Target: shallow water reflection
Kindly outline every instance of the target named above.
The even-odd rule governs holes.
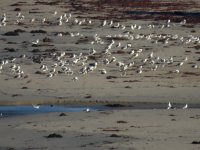
[[[58,112],[77,112],[84,111],[88,108],[92,111],[95,111],[108,109],[107,107],[101,106],[89,106],[91,107],[81,106],[70,106],[52,105],[42,105],[38,108],[40,109],[37,109],[32,106],[0,106],[0,116],[2,117],[6,117],[22,115],[37,114],[41,113]]]

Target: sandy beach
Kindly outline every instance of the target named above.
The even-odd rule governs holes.
[[[171,149],[190,150],[188,149],[198,150],[200,146],[192,142],[199,142],[199,109],[191,109],[189,110],[127,110],[105,111],[92,112],[88,113],[84,112],[72,113],[65,113],[66,116],[59,116],[61,113],[54,113],[38,115],[9,118],[5,118],[1,119],[1,125],[0,132],[3,137],[0,141],[0,149],[5,150],[12,149],[16,150],[39,149],[71,149],[75,150],[82,149],[102,149],[109,150],[113,149],[124,150],[139,150],[143,149],[154,150],[166,150]]]
[[[61,149],[69,149],[73,150],[84,149],[90,150],[99,149],[142,150],[140,149],[157,150],[173,149],[180,150],[199,149],[200,139],[199,133],[200,83],[200,2],[196,0],[188,1],[184,0],[172,1],[168,0],[160,2],[155,1],[109,0],[89,0],[85,1],[81,0],[74,1],[34,0],[23,1],[17,0],[1,0],[0,13],[0,106],[20,105],[71,105],[88,106],[121,105],[122,109],[115,109],[102,111],[80,112],[65,112],[64,116],[59,116],[63,112],[35,114],[25,116],[5,117],[0,111],[0,133],[2,137],[0,141],[0,150]],[[166,109],[169,102],[178,109]],[[181,109],[188,103],[189,109]]]
[[[108,101],[121,102],[155,102],[168,103],[169,101],[180,103],[199,103],[199,84],[200,80],[199,76],[200,72],[199,63],[199,23],[193,23],[191,19],[196,17],[189,14],[185,16],[179,16],[175,19],[176,15],[172,15],[165,19],[156,21],[155,18],[145,19],[141,19],[133,20],[134,16],[122,14],[115,18],[107,14],[107,7],[95,15],[95,10],[84,11],[83,6],[81,8],[73,6],[70,2],[63,3],[58,1],[53,6],[53,3],[34,1],[23,2],[3,1],[1,7],[1,14],[6,14],[6,24],[1,23],[0,34],[1,56],[0,54],[1,64],[6,61],[9,63],[2,66],[0,77],[0,101],[1,105],[9,103],[17,104],[43,103],[51,101],[52,103],[74,101],[96,101],[104,102]],[[183,1],[183,4],[193,7],[193,14],[198,12],[198,3],[193,5]],[[59,25],[59,16],[68,16],[63,19],[62,25]],[[160,11],[161,7],[153,7],[152,11]],[[97,67],[91,71],[92,66],[95,62],[98,63]],[[106,19],[107,21],[106,26],[101,26]],[[90,54],[92,49],[95,49],[95,54]],[[32,44],[38,39],[40,42],[37,44]],[[141,6],[138,4],[142,9],[146,9],[145,5]],[[188,22],[181,24],[184,20],[185,17]],[[166,23],[168,19],[172,19],[170,23]],[[72,82],[76,76],[78,81]],[[40,69],[46,67],[47,71]],[[92,3],[88,3],[88,5],[96,5]],[[152,59],[149,55],[153,53]],[[81,6],[81,2],[76,4]],[[105,6],[110,5],[105,2]],[[88,71],[83,72],[84,68]],[[108,53],[104,53],[107,49]],[[69,13],[72,17],[69,18]]]

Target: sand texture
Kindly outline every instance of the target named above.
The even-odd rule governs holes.
[[[200,95],[200,0],[161,1],[153,0],[143,0],[139,1],[131,0],[78,0],[74,1],[68,0],[14,0],[1,0],[0,5],[0,105],[64,104],[89,106],[94,105],[112,105],[133,106],[114,110],[83,112],[65,112],[61,117],[59,113],[51,113],[11,117],[5,117],[0,111],[0,150],[61,150],[65,149],[74,150],[113,150],[200,150],[200,142],[200,114],[199,108]],[[178,108],[166,110],[169,101]],[[190,109],[181,109],[187,103]]]
[[[5,118],[1,119],[1,125],[0,132],[3,137],[0,141],[0,149],[5,150],[12,149],[16,150],[39,149],[49,150],[58,149],[58,150],[65,149],[71,149],[75,150],[82,149],[93,150],[91,149],[103,150],[101,149],[109,150],[113,149],[122,150],[139,150],[143,149],[154,150],[166,150],[170,149],[183,150],[198,150],[200,147],[198,144],[192,144],[192,142],[199,142],[200,138],[199,133],[199,109],[191,109],[189,110],[128,110],[104,111],[85,113],[87,112],[71,113],[65,113],[67,116],[59,116],[60,113],[38,115],[9,118]],[[58,135],[63,137],[54,137]]]
[[[116,9],[121,8],[118,12],[110,8],[112,1],[96,1],[85,3],[77,0],[76,4],[70,1],[63,2],[59,1],[43,1],[31,0],[26,2],[6,0],[2,0],[0,8],[0,12],[2,15],[2,20],[0,30],[0,56],[1,62],[0,69],[0,104],[24,104],[52,102],[53,103],[66,103],[70,101],[117,102],[158,102],[165,103],[169,101],[180,103],[198,103],[200,99],[199,85],[200,81],[199,54],[199,23],[196,17],[199,9],[199,1],[193,1],[189,2],[183,1],[179,7],[176,7],[177,12],[186,7],[190,7],[191,12],[184,12],[187,14],[167,14],[163,19],[161,14],[148,15],[143,12],[147,7],[152,8],[153,13],[157,11],[166,13],[167,9],[172,9],[168,12],[173,12],[175,8],[169,6],[172,2],[167,3],[163,2],[163,7],[158,7],[157,3],[132,3],[129,1],[124,1],[122,6],[117,5],[117,0],[114,4]],[[139,18],[135,18],[136,13],[131,15],[128,11],[138,11],[145,14],[138,14]],[[105,26],[102,25],[106,19]],[[173,3],[175,7],[178,3]],[[150,9],[144,12],[150,12]],[[120,10],[125,7],[124,11]]]

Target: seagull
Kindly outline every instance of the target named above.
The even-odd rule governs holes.
[[[46,66],[45,65],[41,65],[40,68],[41,70],[45,69]],[[10,67],[14,68],[17,66],[15,64],[12,66]]]
[[[91,49],[89,53],[90,55],[94,55],[96,52],[96,50],[95,49]]]
[[[44,72],[48,71],[48,67],[44,65],[45,66],[41,66],[40,69]]]
[[[33,108],[38,109],[40,108],[40,105],[36,105],[32,104]]]
[[[135,63],[134,62],[130,62],[129,64],[128,62],[128,67],[130,67],[134,66]]]
[[[149,58],[153,58],[153,54],[155,53],[152,52],[149,54]]]
[[[21,12],[18,12],[16,15],[17,19],[18,18],[21,16]]]
[[[101,70],[101,74],[106,74],[107,73],[106,69],[99,69],[100,72]]]
[[[111,19],[109,26],[112,26],[113,25],[113,21]]]
[[[81,21],[77,24],[80,25],[82,24],[82,21]]]
[[[187,109],[188,108],[188,104],[187,104],[181,109]]]
[[[103,26],[104,26],[108,23],[107,22],[105,19],[102,25]]]
[[[123,46],[122,49],[125,50],[128,48],[127,45],[125,46]]]
[[[186,19],[185,19],[179,23],[182,25],[186,24]]]
[[[120,23],[116,23],[118,24],[114,25],[115,28],[118,28],[120,25]]]
[[[139,56],[139,53],[134,53],[133,56],[135,58]]]
[[[90,109],[88,108],[84,111],[89,112],[90,112]]]
[[[117,48],[121,46],[121,45],[120,41],[116,46]]]
[[[34,41],[33,40],[32,44],[37,45],[39,43],[39,39],[38,39]]]
[[[175,73],[179,73],[180,72],[177,68],[174,72]]]
[[[35,21],[35,18],[32,18],[30,21],[31,23]]]
[[[72,79],[75,83],[76,80],[77,82],[79,78],[76,76]]]
[[[21,15],[20,18],[20,20],[24,20],[25,16],[23,15]]]
[[[91,24],[92,24],[92,20],[89,20],[88,23]]]
[[[177,64],[177,66],[181,66],[185,63],[183,62],[181,62]]]
[[[53,14],[54,16],[57,15],[57,11],[56,10]]]
[[[49,78],[53,77],[53,73],[50,73],[46,76]]]
[[[58,33],[57,36],[62,37],[63,36],[62,33]]]
[[[152,69],[151,67],[151,70],[156,71],[158,67],[156,64]]]
[[[0,21],[1,23],[5,23],[6,19],[7,20],[5,12],[4,14]]]
[[[141,74],[142,74],[142,69],[140,69],[136,71],[136,73]]]
[[[188,61],[188,57],[186,56],[184,60],[184,62]]]
[[[43,18],[42,20],[43,24],[46,20],[46,18]]]
[[[169,101],[168,106],[167,108],[168,110],[173,108],[171,103]]]
[[[162,24],[161,29],[165,28],[165,25],[163,25]]]
[[[138,26],[137,30],[138,29],[139,31],[142,27],[143,26]]]
[[[145,64],[148,60],[148,58],[145,58],[145,59],[141,61]]]
[[[137,27],[136,26],[131,25],[131,29],[133,30]]]
[[[71,18],[72,14],[71,16],[71,13],[68,14],[68,19]]]
[[[133,50],[128,53],[131,55],[132,55],[136,52]]]
[[[170,63],[173,63],[173,57],[169,57],[171,58],[169,59]]]
[[[62,26],[62,20],[60,20],[58,24],[60,26]]]
[[[198,65],[196,64],[191,66],[193,67],[191,68],[193,68],[197,69],[198,67]]]
[[[62,15],[56,20],[62,21],[63,18]]]
[[[6,59],[4,62],[4,65],[8,64],[10,62]]]
[[[116,60],[116,57],[112,57],[110,61],[110,63],[115,62],[116,62],[117,58]]]
[[[137,51],[138,53],[142,53],[143,49],[138,49]]]
[[[56,68],[52,68],[50,71],[51,74],[52,72],[52,74],[56,72]]]
[[[69,22],[69,18],[68,20],[66,17],[65,22]]]
[[[106,59],[103,61],[104,65],[107,65],[111,62],[107,59]]]
[[[125,30],[126,26],[125,25],[121,25],[122,30]]]

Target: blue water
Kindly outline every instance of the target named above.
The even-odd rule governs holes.
[[[0,106],[0,117],[7,117],[23,115],[38,114],[44,113],[57,112],[79,112],[84,111],[88,108],[92,111],[96,111],[109,109],[107,107],[103,106],[92,106],[88,107],[84,106],[70,106],[52,105],[54,106],[48,105],[41,105],[39,109],[33,108],[33,106]]]

